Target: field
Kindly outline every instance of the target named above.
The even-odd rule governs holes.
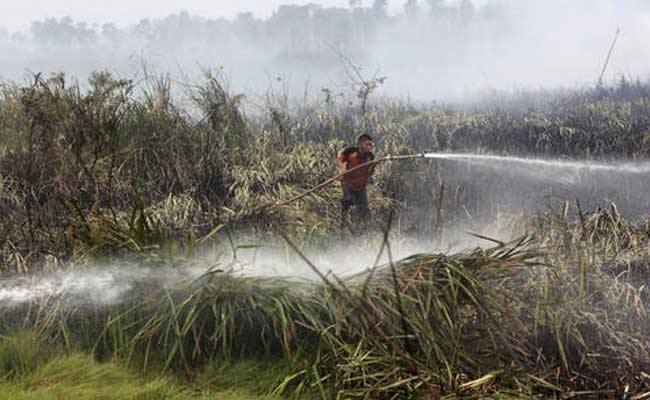
[[[98,72],[83,90],[60,76],[20,84],[4,83],[0,104],[0,398],[202,399],[323,398],[645,398],[650,391],[650,352],[647,281],[650,271],[650,226],[646,176],[620,174],[573,178],[437,160],[380,163],[369,190],[374,217],[361,234],[340,224],[340,189],[336,184],[271,213],[259,213],[260,207],[293,197],[336,174],[334,156],[361,133],[371,131],[380,154],[410,154],[424,151],[469,152],[586,160],[646,160],[650,144],[650,85],[623,80],[616,86],[557,93],[522,93],[487,99],[470,107],[418,105],[392,100],[355,103],[325,94],[294,107],[270,95],[259,113],[247,111],[244,97],[228,92],[218,76],[207,74],[204,82],[184,88],[182,103],[170,80],[155,77],[138,84]],[[242,254],[262,243],[280,249],[288,263],[299,264],[311,279],[269,272],[241,275]],[[351,264],[357,252],[378,260],[345,275],[331,274],[311,256],[328,254],[343,243]],[[109,270],[127,279],[115,294],[83,286]],[[43,289],[28,291],[44,277],[68,276]],[[82,282],[72,290],[57,290],[57,283]],[[398,249],[418,249],[410,255]]]

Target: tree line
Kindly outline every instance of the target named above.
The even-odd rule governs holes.
[[[186,47],[190,48],[207,47],[224,50],[243,48],[274,49],[277,61],[308,61],[312,58],[321,59],[324,55],[331,54],[331,48],[362,55],[391,29],[399,29],[407,26],[432,27],[449,31],[461,32],[477,25],[501,18],[504,14],[503,6],[498,4],[476,7],[471,0],[465,0],[452,4],[447,4],[442,0],[406,0],[400,13],[389,14],[386,0],[376,0],[365,6],[361,0],[350,0],[349,7],[326,7],[314,4],[302,5],[281,5],[269,18],[258,18],[249,12],[240,13],[234,18],[207,18],[184,11],[159,19],[142,19],[136,24],[121,29],[115,23],[93,24],[74,20],[70,16],[59,19],[49,18],[33,22],[28,30],[11,33],[0,29],[0,41],[19,45],[28,43],[33,46],[72,48],[95,46],[114,48],[141,46],[155,48]]]

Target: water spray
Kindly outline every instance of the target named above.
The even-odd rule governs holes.
[[[608,163],[600,162],[553,160],[508,156],[487,155],[468,153],[426,153],[422,157],[432,159],[436,159],[457,160],[471,162],[509,163],[529,167],[538,167],[591,172],[606,172],[617,173],[640,174],[646,174],[650,173],[650,162],[646,161],[640,162]]]
[[[115,264],[108,266],[98,266],[83,270],[60,271],[46,275],[0,280],[0,306],[14,306],[39,300],[58,299],[66,298],[77,304],[101,305],[116,304],[129,300],[135,292],[139,291],[148,286],[159,288],[174,288],[183,286],[202,276],[208,271],[207,267],[196,266],[150,267]]]

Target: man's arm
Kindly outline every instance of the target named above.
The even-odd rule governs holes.
[[[347,160],[343,152],[339,153],[336,160],[336,164],[338,168],[340,173],[342,173],[346,171],[347,170],[346,165]]]
[[[369,168],[369,176],[371,177],[374,172],[374,171],[376,164],[372,164]],[[375,159],[381,159],[381,157],[376,157],[376,155],[372,153],[370,153],[370,159],[371,161],[375,161]]]
[[[346,158],[342,151],[341,153],[339,153],[336,160],[336,164],[339,170],[340,174],[344,173],[347,169],[346,164]],[[339,180],[343,181],[343,177],[340,177]]]

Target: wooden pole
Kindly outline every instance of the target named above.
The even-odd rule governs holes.
[[[601,72],[598,82],[598,86],[602,86],[602,81],[605,73],[613,51],[619,35],[621,30],[617,28],[617,30],[613,41],[611,45],[605,61],[605,63]]]

